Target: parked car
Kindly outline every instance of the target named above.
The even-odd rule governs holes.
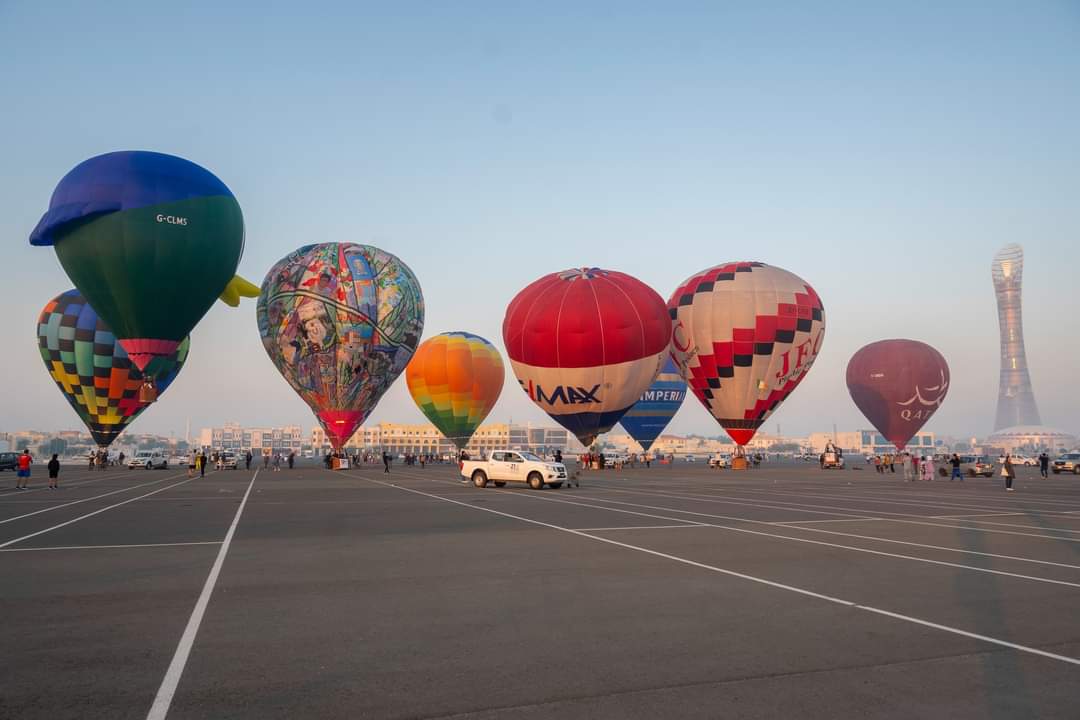
[[[730,456],[723,453],[717,453],[709,458],[708,463],[709,467],[720,469],[730,467]]]
[[[0,453],[0,471],[7,470],[17,470],[17,461],[18,453],[10,452]]]
[[[1073,452],[1061,455],[1058,459],[1054,460],[1051,466],[1053,473],[1058,474],[1065,472],[1070,472],[1074,474],[1080,474],[1080,452]]]
[[[462,477],[470,479],[476,487],[484,488],[490,480],[496,487],[503,487],[508,482],[524,482],[534,489],[542,489],[545,484],[553,488],[559,488],[567,478],[565,464],[549,462],[530,452],[522,451],[494,451],[489,460],[466,460],[461,463],[460,473]]]
[[[1023,466],[1034,467],[1038,465],[1038,460],[1027,456],[1015,454],[1011,456],[1012,462],[1014,466]],[[1001,455],[998,459],[998,465],[1004,464],[1005,456]]]
[[[220,463],[221,469],[237,469],[238,465],[238,457],[235,453],[222,453],[220,457]]]
[[[688,463],[696,463],[698,458],[694,455],[687,455],[684,460]]]
[[[989,462],[989,458],[984,456],[964,455],[959,455],[960,463],[960,472],[970,477],[982,476],[983,477],[992,477],[996,468]],[[951,465],[948,468],[942,467],[951,473]]]
[[[168,467],[168,462],[163,453],[159,450],[139,450],[128,462],[128,468],[163,469]]]

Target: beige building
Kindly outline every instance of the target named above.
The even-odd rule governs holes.
[[[198,438],[199,447],[237,451],[246,451],[250,449],[254,455],[278,453],[286,454],[290,452],[300,453],[304,444],[304,433],[301,425],[291,425],[267,428],[245,428],[236,423],[227,423],[222,427],[201,429]]]
[[[895,452],[895,446],[879,433],[872,430],[812,433],[809,437],[809,445],[812,452],[816,454],[823,452],[827,444],[832,442],[848,454],[871,455]],[[909,442],[906,449],[918,454],[929,455],[936,452],[936,439],[934,433],[918,432]]]
[[[437,455],[457,453],[456,447],[431,424],[402,424],[386,422],[359,428],[344,446],[353,451],[374,450],[394,453],[429,454]],[[539,427],[501,423],[492,423],[479,426],[465,449],[471,455],[489,454],[493,451],[507,449],[528,449],[539,452],[552,452],[556,449],[573,452],[581,447],[575,438],[563,428]],[[310,433],[311,447],[318,452],[325,452],[330,446],[323,429],[317,426],[312,428]]]

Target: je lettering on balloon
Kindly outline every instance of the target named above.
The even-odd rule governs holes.
[[[739,446],[747,444],[762,424],[796,388],[808,372],[821,349],[825,330],[825,314],[821,299],[806,281],[783,269],[756,262],[732,262],[706,269],[685,280],[667,300],[673,326],[671,356],[691,391]]]

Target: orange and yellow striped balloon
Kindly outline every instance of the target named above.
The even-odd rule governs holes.
[[[406,378],[410,394],[425,416],[449,439],[459,448],[464,448],[479,425],[486,417],[495,404],[502,390],[504,379],[503,363],[497,349],[484,338],[465,332],[447,332],[428,339],[419,346],[406,369]]]

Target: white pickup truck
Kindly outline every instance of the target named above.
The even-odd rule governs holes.
[[[524,451],[496,451],[491,454],[491,460],[470,460],[462,461],[460,471],[463,478],[470,479],[476,487],[484,488],[490,481],[497,487],[504,487],[507,482],[527,482],[532,489],[540,489],[546,484],[553,488],[559,488],[567,479],[566,467],[562,463],[548,462],[532,453]]]

